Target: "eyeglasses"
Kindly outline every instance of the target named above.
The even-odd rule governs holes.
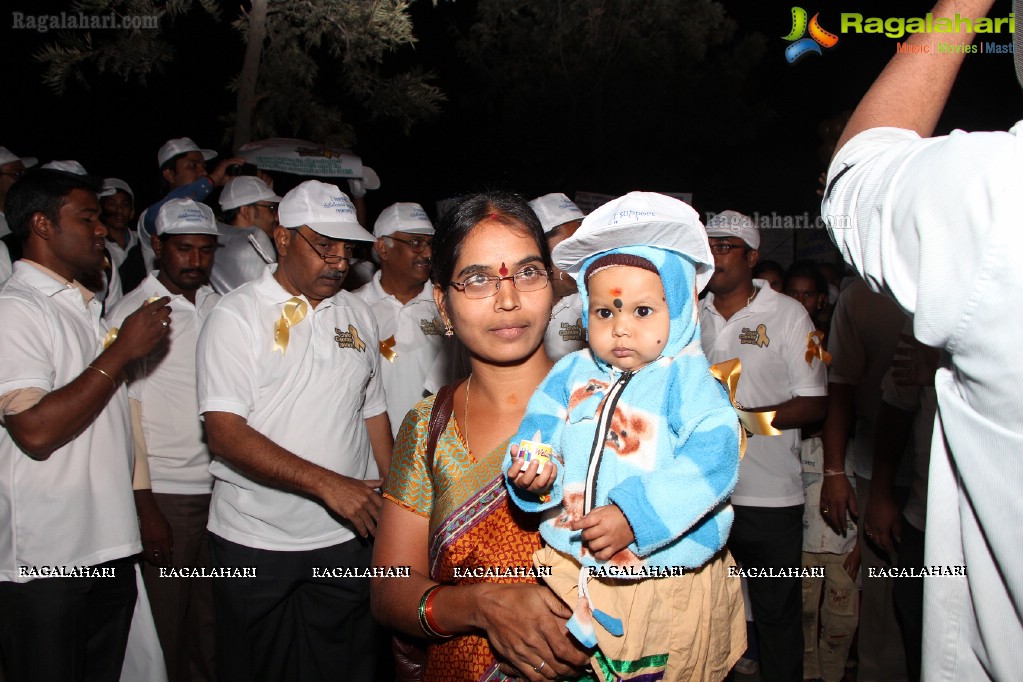
[[[460,282],[449,282],[451,286],[464,293],[468,299],[481,299],[491,297],[498,293],[502,281],[507,280],[511,281],[516,290],[523,292],[530,292],[540,290],[547,286],[551,272],[531,266],[523,269],[512,275],[500,277],[480,274],[473,275]]]
[[[295,228],[291,230],[298,234],[325,263],[331,265],[337,264],[343,261],[349,261],[354,253],[355,246],[346,242],[336,242],[343,244],[344,255],[324,254],[303,235],[299,229]]]
[[[25,170],[19,170],[17,171],[0,171],[0,175],[6,176],[10,176],[16,178],[21,178],[25,174]]]
[[[726,255],[733,249],[744,249],[748,250],[750,248],[745,244],[737,244],[725,242],[719,242],[715,243],[710,243],[710,249],[713,255]]]
[[[386,238],[401,242],[408,246],[411,251],[417,254],[421,253],[428,248],[432,248],[432,239],[419,238],[407,239],[399,238],[389,234]]]
[[[279,204],[273,203],[266,203],[258,202],[251,205],[267,209],[274,213],[277,213]]]

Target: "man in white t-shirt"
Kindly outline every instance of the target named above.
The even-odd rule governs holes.
[[[752,279],[752,270],[758,260],[759,232],[750,217],[726,210],[706,223],[716,269],[707,287],[709,292],[699,306],[703,349],[712,364],[739,357],[742,367],[735,399],[748,410],[777,412],[771,424],[782,432],[776,436],[750,436],[732,497],[735,519],[727,546],[745,569],[797,570],[791,577],[746,577],[759,642],[762,679],[779,680],[802,680],[803,646],[800,569],[802,556],[804,494],[800,458],[800,427],[822,420],[826,411],[826,370],[819,358],[806,359],[813,325],[802,304],[773,290],[765,281]]]
[[[278,224],[278,207],[282,197],[275,194],[265,178],[252,176],[240,176],[228,179],[220,195],[221,221],[218,225],[220,246],[210,280],[213,287],[223,295],[247,282],[259,278],[268,267],[276,262],[276,253],[272,242],[274,230]]]
[[[158,568],[199,569],[211,567],[206,528],[213,480],[209,472],[210,457],[199,417],[196,382],[196,347],[201,325],[220,297],[207,285],[217,246],[217,229],[211,208],[190,199],[175,199],[162,204],[156,220],[157,235],[152,240],[158,268],[106,315],[111,327],[119,327],[129,313],[151,298],[170,297],[172,331],[168,344],[139,362],[130,374],[129,391],[136,459],[135,496],[143,543],[143,574],[170,681],[214,680],[212,579],[189,576],[160,577]]]
[[[169,329],[168,298],[148,302],[127,318],[115,337],[100,317],[100,303],[76,279],[102,265],[106,229],[99,220],[98,179],[55,170],[37,170],[17,183],[7,197],[7,214],[15,235],[24,242],[24,253],[0,293],[0,413],[5,428],[0,431],[0,654],[9,680],[118,679],[137,594],[132,556],[141,550],[131,491],[132,459],[127,391],[121,385],[122,372],[165,339]]]
[[[381,375],[386,395],[390,425],[395,437],[407,412],[424,397],[426,377],[436,363],[448,361],[443,327],[433,296],[433,287],[430,282],[431,248],[434,229],[424,209],[418,203],[396,203],[383,210],[374,225],[375,243],[373,247],[381,267],[371,280],[353,293],[368,305],[376,319],[380,336]],[[459,377],[448,376],[442,383],[447,383]]]
[[[555,267],[550,281],[557,299],[552,310],[551,318],[544,340],[545,349],[549,357],[556,361],[572,352],[587,348],[586,335],[582,323],[582,304],[575,280]],[[576,233],[585,215],[564,193],[552,193],[534,199],[528,203],[539,218],[551,251],[558,244]]]
[[[378,489],[387,473],[392,441],[380,371],[379,339],[371,312],[363,302],[341,288],[355,242],[374,240],[356,221],[353,203],[336,186],[307,180],[283,198],[274,235],[278,256],[277,268],[227,294],[207,318],[198,343],[199,410],[204,414],[215,482],[209,522],[214,568],[254,569],[255,575],[214,582],[217,670],[220,681],[264,679],[272,680],[373,679],[375,626],[369,610],[368,579],[350,575],[370,565],[371,543],[381,505]]]
[[[934,680],[1016,679],[1023,666],[1023,575],[1017,519],[1022,511],[1023,454],[1023,365],[1018,355],[1019,320],[1015,312],[1023,308],[1023,273],[1016,250],[1023,223],[1023,125],[1019,122],[1007,132],[956,133],[931,138],[966,52],[935,54],[947,37],[940,33],[915,33],[907,38],[905,54],[896,54],[857,107],[841,137],[830,168],[822,214],[844,257],[875,289],[888,294],[914,315],[914,335],[921,343],[944,350],[935,379],[938,406],[930,462],[924,563],[952,574],[926,578],[924,589],[923,679]],[[968,45],[975,37],[970,31],[991,8],[992,0],[941,0],[930,13],[934,22],[963,23],[955,41]],[[1019,60],[1023,47],[1016,40],[1015,55]]]

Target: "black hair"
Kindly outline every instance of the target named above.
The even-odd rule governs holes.
[[[783,289],[787,289],[790,279],[796,277],[804,277],[812,280],[817,290],[818,294],[828,294],[828,284],[826,280],[815,263],[809,260],[798,260],[793,263],[785,273],[784,278]]]
[[[234,223],[240,212],[241,206],[230,209],[226,209],[222,210],[220,218],[221,222],[229,225]]]
[[[760,260],[752,271],[753,277],[758,278],[763,272],[773,271],[778,273],[780,277],[785,277],[785,271],[781,264],[776,261],[768,259]]]
[[[74,190],[79,189],[96,194],[102,189],[102,180],[94,176],[77,174],[53,169],[35,169],[28,172],[9,189],[6,199],[5,215],[12,233],[22,241],[29,235],[32,216],[40,212],[55,224],[59,224],[61,207],[66,203],[67,196]]]
[[[489,219],[528,234],[536,244],[545,267],[549,270],[553,267],[550,251],[542,226],[535,213],[523,197],[514,193],[503,191],[488,191],[459,198],[456,204],[442,216],[437,226],[433,241],[431,278],[433,282],[446,288],[450,282],[465,239],[479,223]]]

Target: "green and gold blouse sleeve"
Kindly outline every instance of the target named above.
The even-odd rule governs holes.
[[[429,519],[433,508],[434,487],[431,473],[426,466],[426,449],[430,416],[435,398],[431,396],[418,403],[407,414],[400,428],[394,445],[389,474],[383,490],[384,497],[413,513]]]

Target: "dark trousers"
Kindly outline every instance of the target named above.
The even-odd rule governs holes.
[[[368,578],[314,577],[314,569],[354,568],[365,569],[370,563],[373,545],[358,538],[336,546],[301,552],[270,551],[245,547],[211,534],[211,554],[215,568],[229,567],[256,568],[257,576],[252,578],[217,578],[214,582],[214,594],[217,674],[220,682],[299,680],[312,682],[332,680],[373,681],[377,656],[378,627],[370,612]]]
[[[894,578],[893,600],[906,649],[906,661],[908,677],[912,682],[920,681],[921,673],[922,619],[924,580],[921,576],[914,578]],[[916,528],[903,516],[901,541],[898,547],[898,567],[921,569],[924,565],[924,543],[925,533]]]
[[[733,505],[735,517],[727,547],[744,569],[796,569],[795,577],[747,578],[747,584],[759,646],[761,678],[766,681],[802,681],[803,641],[801,603],[802,597],[801,580],[798,576],[802,560],[803,506],[774,508],[741,506]]]
[[[143,561],[143,575],[170,682],[211,681],[215,679],[212,579],[197,577],[160,577],[158,568]],[[156,504],[170,525],[173,538],[172,567],[193,569],[211,566],[207,525],[211,494],[190,495],[153,493]]]
[[[124,558],[96,565],[95,569],[113,569],[110,577],[38,578],[25,583],[0,582],[0,649],[8,682],[44,680],[114,682],[119,680],[137,594],[135,571],[131,558]]]

